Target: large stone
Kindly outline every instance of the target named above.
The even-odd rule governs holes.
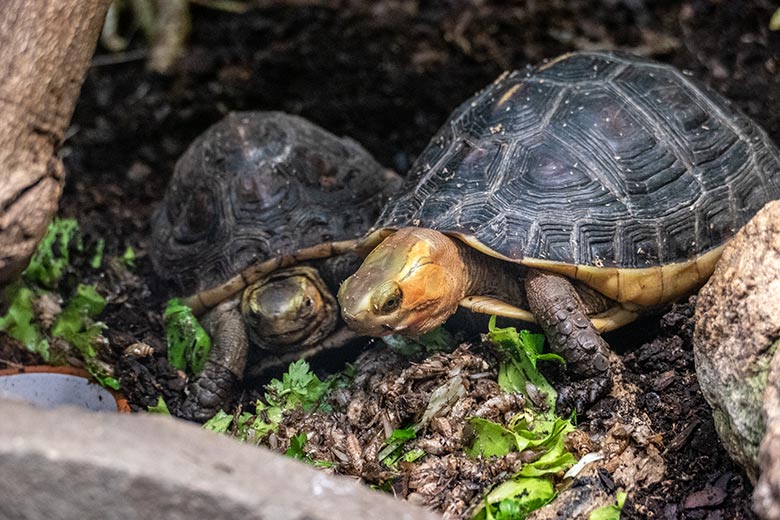
[[[764,520],[775,520],[780,519],[780,355],[773,355],[765,392],[763,408],[766,431],[759,453],[760,465],[760,477],[754,492],[754,508]]]
[[[701,291],[697,300],[694,350],[697,374],[703,394],[712,408],[717,429],[724,445],[734,459],[744,467],[751,479],[756,480],[759,472],[759,447],[765,432],[765,425],[762,410],[769,369],[780,335],[780,202],[769,202],[734,238],[725,249],[713,275]]]
[[[101,519],[161,518],[170,519],[213,518],[329,520],[335,518],[428,520],[440,517],[433,513],[416,508],[342,477],[331,476],[290,458],[239,442],[172,418],[144,414],[124,415],[86,412],[75,408],[41,410],[11,401],[0,402],[0,518],[19,519]]]

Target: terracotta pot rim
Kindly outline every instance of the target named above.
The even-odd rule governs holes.
[[[28,373],[47,373],[69,375],[86,379],[92,384],[98,384],[85,369],[69,366],[35,365],[29,365],[12,368],[0,369],[0,377]],[[117,412],[122,413],[130,413],[131,411],[128,401],[121,392],[108,388],[102,387],[112,395],[116,403]]]

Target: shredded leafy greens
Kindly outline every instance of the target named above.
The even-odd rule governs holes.
[[[164,313],[164,326],[168,350],[168,361],[175,368],[185,371],[189,370],[195,374],[200,373],[204,366],[211,348],[211,339],[195,317],[190,308],[182,304],[178,299],[174,298],[167,303]]]
[[[526,464],[513,476],[487,493],[482,506],[476,510],[472,518],[476,520],[522,520],[531,512],[552,501],[556,494],[552,479],[576,463],[576,458],[565,447],[565,436],[575,428],[571,421],[555,415],[556,392],[546,379],[537,369],[537,360],[564,361],[559,355],[542,353],[544,337],[524,330],[519,332],[513,328],[497,328],[493,316],[489,325],[488,339],[500,347],[508,357],[500,363],[498,383],[504,391],[528,393],[531,388],[543,397],[543,406],[539,409],[528,406],[505,426],[479,417],[470,418],[467,425],[474,440],[466,452],[471,457],[500,457],[514,451],[521,452],[528,450],[536,459]]]
[[[72,253],[82,253],[84,249],[78,223],[73,219],[54,219],[32,257],[20,280],[6,289],[6,297],[10,304],[7,313],[0,318],[0,329],[19,341],[28,349],[39,354],[45,362],[55,362],[49,347],[53,338],[60,338],[79,352],[84,360],[86,368],[102,385],[115,389],[119,389],[119,381],[113,377],[112,369],[98,359],[99,348],[108,342],[102,335],[105,325],[95,319],[104,311],[106,303],[105,298],[99,294],[95,286],[83,284],[78,285],[75,292],[62,310],[57,309],[58,315],[50,317],[55,321],[39,320],[36,314],[36,301],[43,301],[45,297],[54,300],[51,291],[56,290],[67,271],[72,259]],[[89,265],[99,265],[102,260],[103,240],[97,242],[97,246]]]

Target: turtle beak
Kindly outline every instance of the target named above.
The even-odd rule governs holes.
[[[346,280],[340,288],[338,297],[341,308],[341,314],[345,322],[349,328],[362,335],[378,337],[395,333],[395,329],[389,324],[385,322],[373,312],[370,302],[370,292],[354,291],[350,288],[351,283],[360,284],[360,279],[351,278]]]
[[[395,327],[387,323],[376,323],[376,330],[372,329],[370,330],[366,328],[364,324],[367,321],[363,317],[363,313],[359,313],[356,317],[342,312],[342,316],[350,329],[357,331],[366,331],[361,333],[369,336],[378,337],[397,334],[402,334],[407,327],[402,325],[396,326]]]

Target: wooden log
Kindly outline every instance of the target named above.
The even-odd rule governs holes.
[[[57,208],[64,180],[63,166],[56,154],[69,123],[99,35],[109,0],[3,0],[0,7],[0,284],[5,284],[23,270]]]

